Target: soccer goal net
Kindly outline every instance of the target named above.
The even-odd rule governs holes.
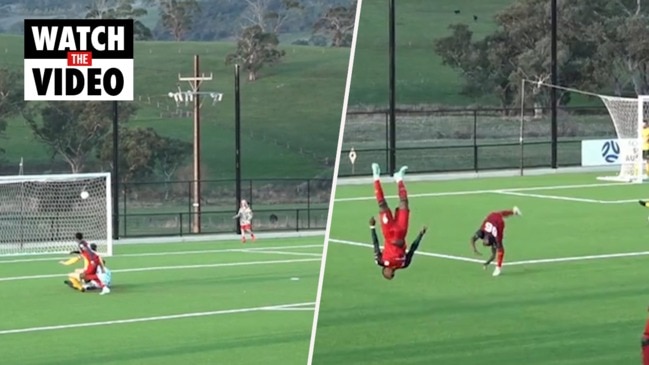
[[[640,96],[636,98],[627,98],[603,95],[561,86],[548,84],[538,81],[524,80],[522,90],[522,100],[525,100],[525,83],[530,82],[536,95],[541,87],[555,88],[561,90],[599,98],[606,107],[613,124],[616,134],[616,138],[611,144],[617,157],[616,162],[619,166],[619,173],[603,176],[596,178],[599,180],[625,182],[642,182],[647,179],[645,168],[646,164],[643,154],[643,136],[644,122],[649,120],[649,96]]]
[[[597,177],[599,180],[629,182],[641,183],[647,178],[645,168],[646,164],[643,154],[643,135],[644,123],[648,120],[649,114],[649,96],[640,96],[636,98],[627,98],[598,95],[606,107],[613,122],[617,137],[617,144],[619,147],[619,153],[620,169],[617,175]]]
[[[75,233],[81,232],[88,243],[95,243],[99,253],[108,256],[112,255],[112,222],[110,173],[95,173],[93,174],[78,174],[19,176],[8,176],[0,177],[0,256],[15,255],[67,253],[78,248],[74,239]]]

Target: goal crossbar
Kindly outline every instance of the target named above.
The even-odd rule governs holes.
[[[89,243],[96,243],[98,253],[108,256],[112,256],[112,197],[110,173],[81,173],[70,174],[0,176],[0,256],[17,255],[55,254],[68,253],[77,248],[73,235],[79,231]]]

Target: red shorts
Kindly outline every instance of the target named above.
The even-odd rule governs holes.
[[[405,240],[409,224],[409,209],[402,209],[396,208],[394,216],[390,210],[382,211],[379,214],[383,235],[386,240],[386,245],[390,242],[397,240]]]
[[[242,231],[249,230],[247,231],[251,230],[251,224],[244,224],[240,225],[240,227]]]
[[[644,339],[645,337],[643,335],[642,348],[642,364],[645,365],[649,365],[649,343],[645,345],[645,341]]]
[[[96,275],[97,267],[96,265],[90,264],[92,265],[88,265],[83,274],[87,277],[89,276]]]

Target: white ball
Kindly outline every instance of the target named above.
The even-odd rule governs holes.
[[[82,191],[80,195],[82,199],[87,199],[89,197],[89,193],[86,191]]]

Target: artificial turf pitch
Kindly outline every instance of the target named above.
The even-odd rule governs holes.
[[[56,262],[66,256],[0,258],[0,351],[2,364],[23,365],[67,365],[81,362],[93,364],[154,364],[158,365],[195,364],[305,364],[307,360],[323,243],[322,235],[307,238],[279,239],[259,239],[255,243],[223,242],[127,245],[116,245],[116,255],[105,259],[113,272],[113,289],[111,295],[101,296],[96,292],[77,293],[62,283],[71,267],[64,267]]]
[[[371,247],[364,246],[369,240],[368,218],[378,213],[370,177],[366,185],[337,187],[315,347],[314,365],[353,364],[519,365],[640,364],[640,338],[647,314],[649,265],[649,210],[638,205],[637,199],[649,197],[647,185],[604,183],[591,174],[549,176],[494,178],[459,181],[407,183],[411,209],[409,240],[413,239],[421,226],[427,224],[429,229],[410,268],[399,272],[392,282],[384,280],[374,263]],[[493,278],[491,269],[484,271],[481,264],[489,252],[482,247],[483,257],[472,256],[469,239],[489,211],[510,208],[515,205],[521,208],[524,216],[508,218],[505,236],[505,264],[502,276]],[[392,208],[397,204],[395,183],[385,182],[384,189]]]

